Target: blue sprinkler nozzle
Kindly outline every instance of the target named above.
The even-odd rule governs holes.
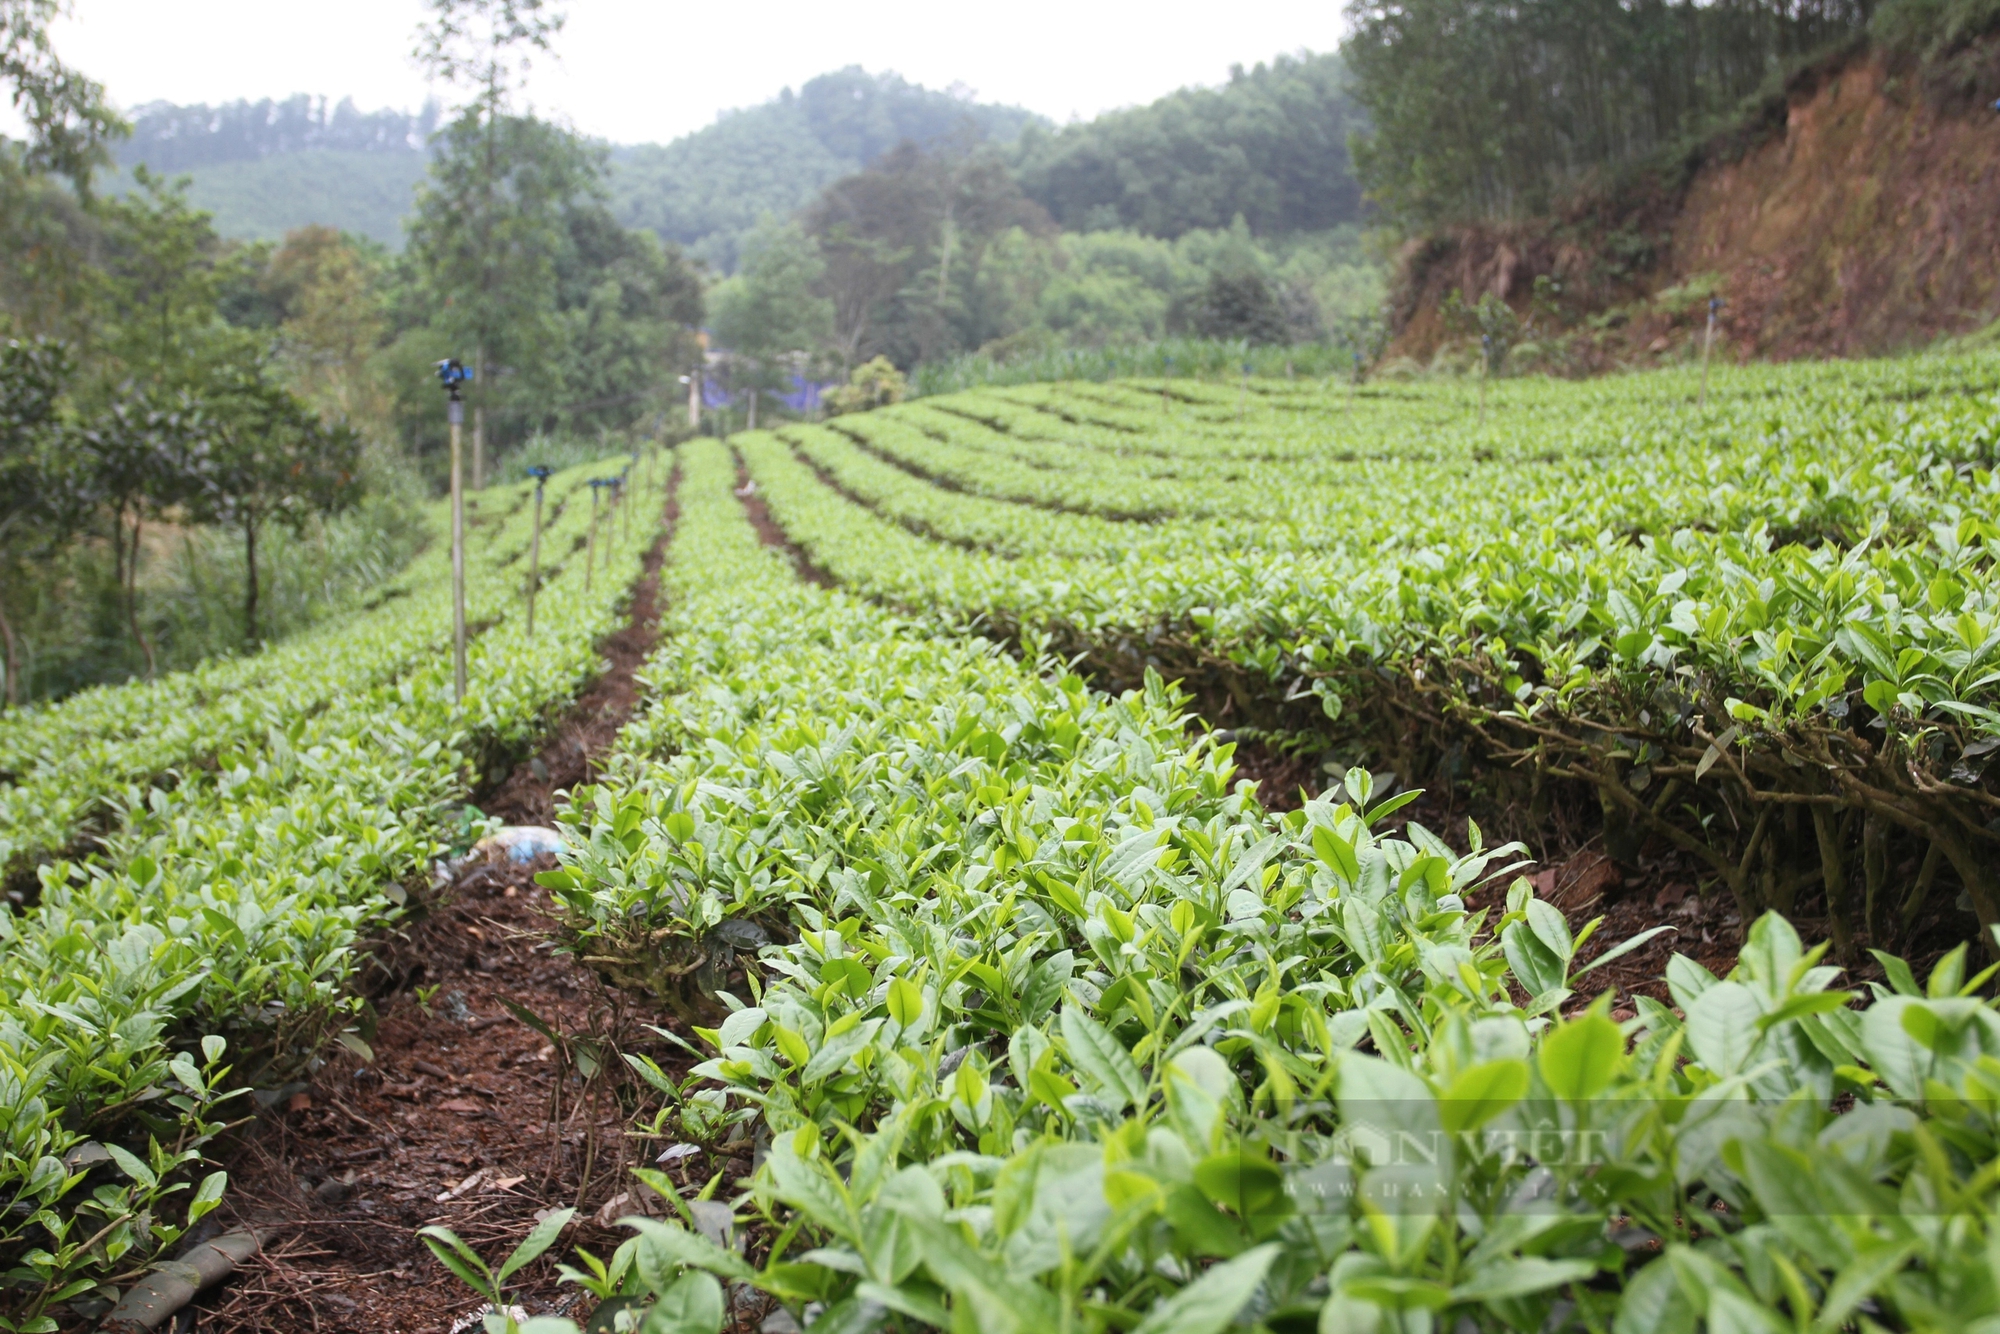
[[[474,380],[474,370],[465,366],[456,358],[447,358],[436,363],[435,372],[441,383],[447,390],[455,393],[459,385]]]

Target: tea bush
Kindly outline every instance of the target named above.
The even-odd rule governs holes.
[[[604,782],[574,794],[563,868],[546,875],[580,956],[693,1016],[704,1059],[683,1082],[630,1057],[664,1098],[651,1134],[759,1145],[759,1166],[730,1207],[759,1240],[749,1253],[716,1245],[664,1175],[642,1172],[679,1215],[647,1220],[592,1283],[633,1294],[632,1324],[715,1334],[727,1283],[770,1293],[810,1329],[1306,1330],[1979,1328],[1998,1320],[2000,1020],[1961,946],[1919,983],[1902,961],[1884,955],[1886,982],[1857,992],[1775,912],[1758,918],[1726,979],[1676,955],[1665,980],[1675,1004],[1576,1000],[1579,976],[1646,939],[1576,964],[1586,937],[1511,873],[1518,848],[1486,846],[1469,826],[1462,855],[1420,825],[1381,831],[1412,793],[1379,801],[1367,772],[1287,815],[1264,811],[1233,774],[1229,747],[1185,728],[1186,698],[1157,677],[1118,697],[1092,690],[1054,659],[1012,657],[950,628],[798,582],[781,554],[760,548],[729,490],[735,475],[721,445],[685,445],[681,521],[667,572],[673,599],[648,710],[628,728]]]
[[[533,638],[519,622],[522,568],[508,558],[527,538],[527,521],[511,517],[475,562],[470,613],[491,622],[470,644],[468,694],[456,702],[435,563],[406,574],[408,596],[388,599],[353,628],[361,646],[345,660],[327,641],[216,667],[202,678],[100,693],[26,719],[11,737],[102,734],[98,775],[113,818],[94,852],[39,867],[39,899],[0,920],[0,1192],[11,1205],[0,1227],[12,1329],[56,1330],[50,1310],[177,1238],[177,1222],[215,1204],[226,1181],[214,1173],[185,1212],[175,1200],[180,1174],[221,1123],[214,1103],[244,1078],[265,1086],[300,1072],[325,1040],[352,1026],[361,1004],[345,987],[362,933],[388,921],[464,831],[461,802],[489,754],[532,738],[601,667],[596,644],[615,628],[653,525],[648,519],[621,543],[598,538],[596,572],[583,568],[588,509],[570,500],[544,534],[544,586]],[[65,754],[59,741],[44,742],[28,777],[59,793]],[[658,513],[666,479],[643,470],[630,502]],[[161,742],[148,707],[191,714]],[[581,469],[556,479],[555,495],[574,496]],[[229,683],[263,702],[232,709]],[[178,782],[158,783],[155,766],[179,762]],[[234,1073],[217,1065],[227,1045]]]
[[[1733,900],[1743,921],[1824,901],[1842,959],[1893,944],[1960,894],[1984,930],[2000,921],[2000,792],[1990,758],[2000,749],[2000,606],[1993,565],[2000,406],[1992,357],[1732,371],[1708,408],[1695,407],[1686,376],[1637,376],[1582,385],[1503,381],[1483,422],[1449,385],[1377,389],[1351,407],[1340,391],[1265,385],[1252,392],[1177,382],[973,391],[738,441],[775,518],[812,559],[846,586],[891,605],[1059,652],[1110,685],[1135,686],[1152,669],[1200,694],[1214,722],[1315,734],[1325,750],[1367,753],[1411,783],[1473,767],[1507,799],[1538,809],[1556,783],[1596,800],[1610,852],[1628,862],[1647,836],[1674,844]]]

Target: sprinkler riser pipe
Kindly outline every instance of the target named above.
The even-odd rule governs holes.
[[[450,504],[453,638],[454,700],[462,703],[467,691],[466,622],[465,607],[464,501],[462,467],[462,436],[463,404],[456,398],[455,393],[447,411],[450,428]]]

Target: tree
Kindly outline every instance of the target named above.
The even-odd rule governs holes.
[[[567,16],[546,0],[429,0],[432,17],[413,54],[434,78],[473,92],[445,133],[446,149],[433,164],[430,185],[422,194],[412,243],[422,237],[433,274],[450,303],[448,325],[471,340],[473,356],[473,487],[483,485],[485,409],[492,396],[490,358],[506,364],[524,348],[545,346],[553,300],[538,299],[552,290],[553,249],[561,237],[551,213],[578,192],[602,192],[603,158],[575,137],[533,118],[507,114],[511,94],[563,27]]]
[[[1285,313],[1275,293],[1260,273],[1246,265],[1214,269],[1199,297],[1193,302],[1187,318],[1190,331],[1202,337],[1226,340],[1242,339],[1253,345],[1282,344],[1289,340]]]
[[[1536,215],[1589,179],[1651,161],[1663,163],[1693,137],[1709,132],[1788,62],[1865,29],[1875,0],[1648,0],[1350,0],[1342,52],[1369,125],[1352,140],[1356,169],[1371,198],[1403,222],[1421,225]]]
[[[565,401],[550,412],[547,402],[528,416],[540,425],[580,432],[612,428],[666,408],[673,377],[665,371],[692,364],[695,345],[691,331],[701,323],[704,305],[700,277],[674,247],[663,246],[653,234],[622,228],[604,207],[593,203],[572,206],[566,214],[566,242],[556,258],[557,307],[565,330],[559,348],[568,355],[558,369]]]
[[[1328,228],[1361,217],[1361,192],[1349,162],[1347,138],[1362,120],[1339,56],[1282,57],[1246,72],[1238,66],[1220,89],[1183,89],[1142,107],[1116,111],[1052,131],[1033,126],[1022,133],[1013,158],[1023,190],[1071,231],[1128,228],[1171,239],[1192,230],[1226,227],[1240,214],[1259,235]]]
[[[48,37],[48,24],[68,7],[62,0],[0,0],[0,80],[11,87],[11,103],[28,125],[21,163],[31,172],[47,172],[67,177],[81,197],[89,199],[92,172],[110,160],[104,143],[129,129],[104,100],[104,88],[58,60]]]
[[[776,387],[775,369],[779,359],[793,353],[815,354],[829,343],[833,328],[833,304],[815,290],[825,274],[825,265],[812,238],[795,223],[781,223],[768,215],[745,243],[740,273],[718,285],[712,294],[710,329],[722,346],[748,360],[752,390]]]
[[[846,385],[841,386],[826,398],[829,412],[833,415],[865,411],[902,401],[907,391],[905,376],[886,358],[879,356],[853,370]]]
[[[98,220],[64,181],[24,168],[17,156],[0,145],[0,324],[18,334],[58,338],[72,343],[87,337],[95,320],[100,276],[90,263],[101,231]]]
[[[559,266],[570,242],[569,212],[597,203],[601,192],[602,155],[569,131],[528,116],[505,115],[488,122],[470,110],[448,125],[410,227],[410,253],[433,304],[433,323],[471,349],[474,367],[475,486],[480,480],[487,413],[512,404],[551,404],[563,401],[560,368],[566,358],[566,327],[560,317]]]
[[[0,328],[74,339],[86,332],[93,293],[90,259],[96,228],[91,216],[93,172],[110,160],[104,143],[129,128],[106,104],[102,87],[59,61],[49,40],[48,23],[67,8],[62,0],[0,0],[0,82],[27,132],[18,143],[0,134]]]
[[[194,405],[184,389],[176,396],[156,385],[126,383],[116,398],[76,439],[90,501],[109,510],[116,586],[120,591],[129,632],[144,657],[148,680],[156,674],[155,648],[140,626],[137,602],[137,576],[144,520],[193,498],[204,444],[194,426]]]
[[[103,225],[102,291],[104,315],[99,341],[106,354],[129,376],[147,384],[179,387],[200,377],[198,366],[246,354],[246,339],[233,336],[219,316],[217,262],[221,247],[208,214],[188,204],[186,178],[170,182],[140,166],[134,173],[136,191],[98,206]]]
[[[15,630],[7,613],[5,589],[17,586],[17,575],[34,553],[62,542],[83,523],[83,508],[60,399],[75,366],[67,348],[58,342],[9,340],[0,350],[0,571],[7,575],[0,583],[0,650],[4,651],[5,701],[10,707],[20,703],[21,650]]]
[[[834,344],[844,369],[878,354],[905,365],[982,343],[993,333],[971,300],[987,248],[995,238],[1018,226],[1036,234],[1050,230],[1047,216],[1021,193],[1002,161],[989,148],[927,153],[908,143],[888,155],[877,167],[830,185],[805,216],[805,228],[815,239],[825,264],[821,290],[833,303]]]
[[[305,402],[275,381],[269,360],[224,368],[202,391],[199,433],[204,445],[203,456],[185,471],[195,483],[188,498],[191,513],[201,521],[234,526],[243,535],[246,575],[244,638],[249,647],[258,643],[258,539],[261,528],[274,521],[298,533],[313,516],[336,514],[360,499],[361,438],[344,423],[328,424]]]
[[[343,417],[352,418],[359,408],[367,362],[388,332],[378,263],[345,235],[329,227],[313,226],[292,231],[270,261],[269,284],[278,296],[282,319],[280,338],[288,360],[298,368],[308,399],[317,399]]]
[[[766,214],[785,218],[807,206],[824,186],[868,167],[906,141],[924,148],[971,134],[1000,143],[1011,142],[1036,116],[1022,109],[973,102],[949,92],[926,90],[889,73],[870,74],[856,66],[819,76],[759,106],[743,109],[666,145],[644,145],[615,149],[614,211],[630,225],[654,231],[720,271],[730,274],[741,266],[742,248]]]

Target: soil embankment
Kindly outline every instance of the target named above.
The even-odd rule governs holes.
[[[1560,216],[1512,225],[1480,225],[1447,230],[1411,243],[1403,255],[1393,315],[1397,333],[1389,354],[1427,361],[1453,336],[1441,308],[1453,289],[1471,303],[1489,291],[1528,315],[1539,276],[1555,280],[1567,345],[1550,370],[1590,371],[1688,356],[1703,331],[1709,294],[1723,297],[1716,351],[1745,359],[1885,354],[1978,329],[2000,318],[2000,116],[1983,103],[1932,96],[1916,74],[1879,53],[1863,51],[1803,71],[1757,123],[1711,143],[1675,170],[1651,174],[1611,196],[1579,200]]]

